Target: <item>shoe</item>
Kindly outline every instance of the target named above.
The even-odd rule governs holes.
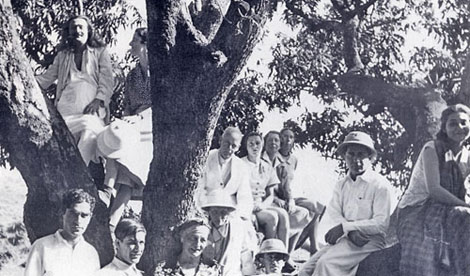
[[[98,195],[100,199],[106,206],[108,208],[110,207],[111,203],[114,193],[113,191],[114,189],[110,187],[106,187],[102,190],[98,190]]]

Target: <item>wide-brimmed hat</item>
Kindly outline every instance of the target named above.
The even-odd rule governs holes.
[[[289,257],[286,247],[282,241],[278,239],[273,238],[271,239],[267,239],[262,242],[259,252],[256,254],[256,258],[258,258],[263,254],[272,253],[276,253],[283,254],[286,259]]]
[[[210,191],[206,196],[201,205],[202,209],[207,211],[207,208],[212,207],[223,207],[231,209],[232,211],[236,210],[236,204],[234,199],[232,196],[222,189],[217,189]]]
[[[345,137],[344,142],[340,144],[336,150],[336,154],[342,155],[345,151],[347,147],[346,146],[348,145],[355,144],[364,146],[371,150],[373,157],[375,157],[377,153],[374,147],[374,143],[372,139],[367,133],[359,131],[352,131]]]
[[[100,133],[98,134],[97,141],[97,147],[105,157],[113,159],[121,158],[125,153],[127,151],[131,151],[133,146],[136,143],[140,141],[140,134],[134,126],[122,120],[119,119],[112,122]]]

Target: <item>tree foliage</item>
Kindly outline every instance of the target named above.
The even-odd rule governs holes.
[[[378,161],[383,172],[391,177],[395,185],[402,186],[409,175],[412,164],[411,160],[419,150],[414,147],[410,131],[391,112],[386,103],[374,103],[341,88],[338,84],[338,77],[349,73],[366,75],[388,83],[412,87],[422,86],[439,91],[448,104],[458,100],[469,39],[469,1],[431,1],[413,0],[391,1],[360,0],[356,1],[340,0],[323,1],[319,0],[286,0],[283,19],[297,33],[290,37],[284,37],[272,49],[273,59],[270,65],[270,77],[268,82],[246,83],[243,78],[233,89],[233,95],[243,90],[259,91],[255,97],[262,98],[269,107],[286,111],[292,105],[317,106],[311,111],[307,110],[298,118],[293,118],[298,139],[298,145],[302,147],[309,145],[327,157],[334,158],[334,150],[347,132],[354,129],[367,131],[372,135],[379,153]],[[406,40],[425,32],[433,45],[414,45]],[[228,100],[225,108],[235,114],[237,106],[232,106]],[[310,95],[311,102],[301,102],[302,95]],[[257,88],[246,88],[252,84]],[[385,91],[376,91],[378,95]]]

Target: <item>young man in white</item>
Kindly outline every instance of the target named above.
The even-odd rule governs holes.
[[[115,245],[116,253],[114,258],[111,263],[102,268],[95,276],[143,276],[142,272],[136,268],[136,264],[139,262],[145,247],[145,242],[146,230],[142,224],[132,219],[122,219],[117,225],[115,231]]]
[[[67,192],[63,197],[63,229],[59,229],[55,233],[36,240],[33,244],[26,263],[25,276],[61,275],[76,276],[84,276],[93,275],[100,268],[99,257],[97,252],[93,246],[84,240],[83,235],[86,230],[91,219],[93,210],[95,205],[95,199],[82,189],[75,189]]]
[[[328,244],[309,259],[300,271],[299,276],[354,276],[360,262],[373,252],[382,249],[385,244],[385,234],[389,224],[390,208],[390,182],[373,170],[371,164],[376,156],[373,142],[369,135],[363,132],[353,131],[346,136],[345,141],[337,148],[337,153],[344,158],[349,173],[336,184],[332,199],[326,210],[326,216],[336,225],[326,233],[325,240]]]

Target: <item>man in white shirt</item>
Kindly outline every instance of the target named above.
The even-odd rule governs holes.
[[[52,234],[36,240],[33,244],[26,263],[25,276],[62,275],[75,276],[92,275],[98,270],[100,266],[98,253],[93,246],[84,240],[83,235],[86,230],[91,219],[93,210],[95,205],[95,199],[82,189],[73,189],[64,194],[63,199],[63,228]]]
[[[142,272],[136,268],[136,264],[139,262],[145,247],[145,242],[146,230],[142,224],[132,219],[122,219],[117,225],[115,231],[115,244],[116,254],[112,262],[101,269],[96,275],[99,276],[143,276]]]
[[[337,153],[344,158],[349,173],[336,184],[332,199],[326,210],[326,215],[336,225],[326,233],[325,240],[328,244],[308,260],[300,272],[298,276],[355,276],[358,264],[370,254],[383,248],[385,244],[385,234],[389,224],[390,208],[390,183],[384,177],[372,170],[372,162],[376,156],[373,142],[369,135],[363,132],[353,131],[346,136],[345,141],[338,146]]]

